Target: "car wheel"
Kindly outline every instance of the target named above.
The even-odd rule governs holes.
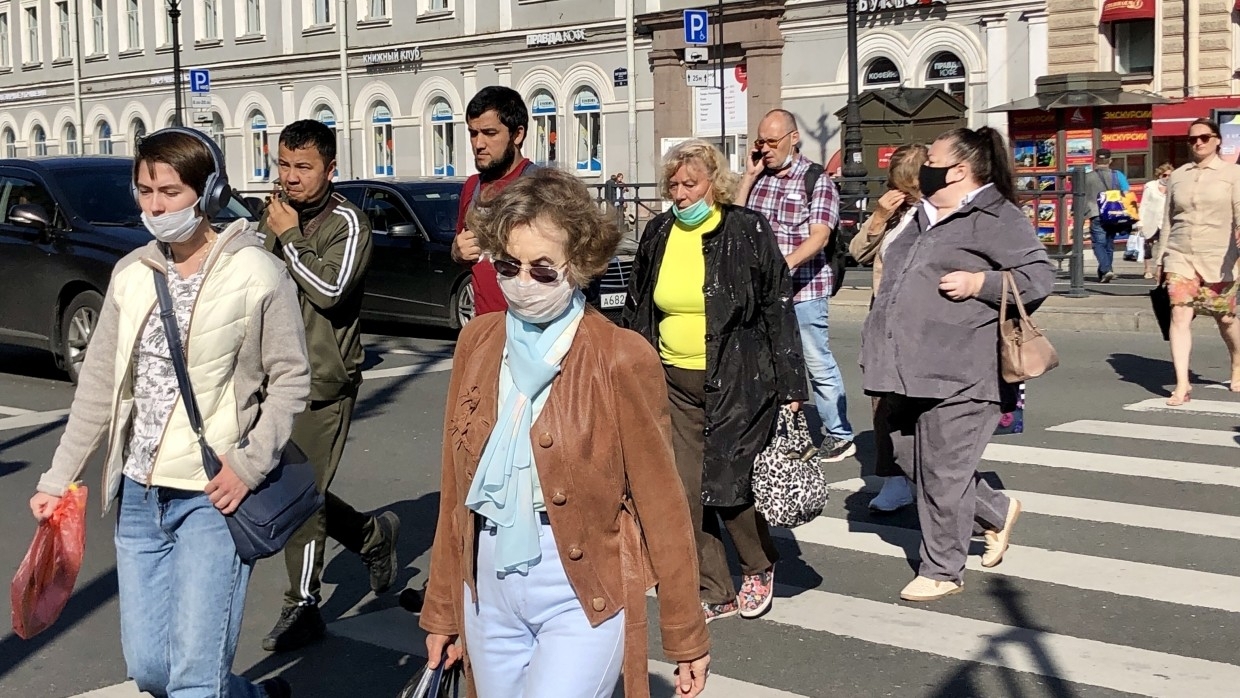
[[[89,343],[96,328],[103,302],[103,297],[95,291],[84,291],[75,296],[65,309],[61,316],[60,337],[60,357],[64,368],[73,383],[78,381]]]
[[[458,283],[451,299],[450,310],[450,324],[453,329],[461,329],[475,317],[475,295],[471,276],[467,276]]]

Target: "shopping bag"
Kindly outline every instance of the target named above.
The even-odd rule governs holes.
[[[1144,262],[1145,238],[1139,234],[1134,232],[1128,236],[1123,259],[1127,261]]]
[[[1171,304],[1168,290],[1165,283],[1161,283],[1149,292],[1152,309],[1164,340],[1169,342],[1169,333],[1171,321]]]
[[[30,547],[12,580],[11,591],[12,624],[15,634],[24,639],[30,639],[52,625],[62,612],[72,593],[84,557],[85,529],[85,513],[88,487],[73,484],[64,495],[48,519],[40,523]]]
[[[791,528],[809,522],[821,514],[827,503],[829,493],[826,479],[818,463],[804,412],[800,411],[793,412],[787,405],[780,409],[774,436],[768,445],[756,458],[753,470],[753,488],[755,507],[771,525]]]
[[[458,698],[462,693],[461,663],[458,661],[452,668],[445,670],[444,666],[447,655],[446,649],[437,669],[432,670],[427,666],[423,666],[398,694],[397,698]]]

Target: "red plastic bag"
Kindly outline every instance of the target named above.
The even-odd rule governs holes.
[[[15,634],[24,639],[29,639],[51,626],[62,612],[72,593],[84,556],[87,487],[73,484],[61,499],[50,518],[40,523],[30,547],[12,581],[11,590],[12,623]]]

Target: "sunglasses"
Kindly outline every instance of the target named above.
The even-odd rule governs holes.
[[[536,282],[544,284],[553,284],[559,281],[567,265],[559,267],[541,266],[526,266],[510,260],[494,259],[493,264],[498,274],[505,278],[516,278],[523,270],[529,273],[530,278]]]
[[[765,139],[759,138],[754,141],[754,147],[760,149],[764,147],[768,147],[775,148],[783,139],[788,137],[793,131],[789,131],[778,138],[773,139],[769,138]]]
[[[1188,142],[1190,145],[1198,143],[1204,144],[1217,137],[1217,135],[1212,133],[1207,134],[1191,135],[1188,136]]]

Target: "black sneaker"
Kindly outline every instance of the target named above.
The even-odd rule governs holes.
[[[382,593],[388,590],[395,580],[398,568],[397,543],[401,521],[395,513],[386,511],[375,518],[376,533],[380,536],[380,541],[361,555],[369,571],[369,583],[373,592]]]
[[[262,641],[263,649],[270,652],[283,652],[296,650],[320,641],[325,635],[326,625],[317,606],[310,605],[286,607],[281,611],[280,617],[273,629]]]
[[[293,694],[289,683],[285,679],[278,677],[265,680],[259,683],[259,688],[263,690],[268,698],[291,698]]]
[[[828,463],[840,462],[856,453],[855,442],[828,435],[824,439],[821,447],[819,451],[819,458],[821,462]]]

